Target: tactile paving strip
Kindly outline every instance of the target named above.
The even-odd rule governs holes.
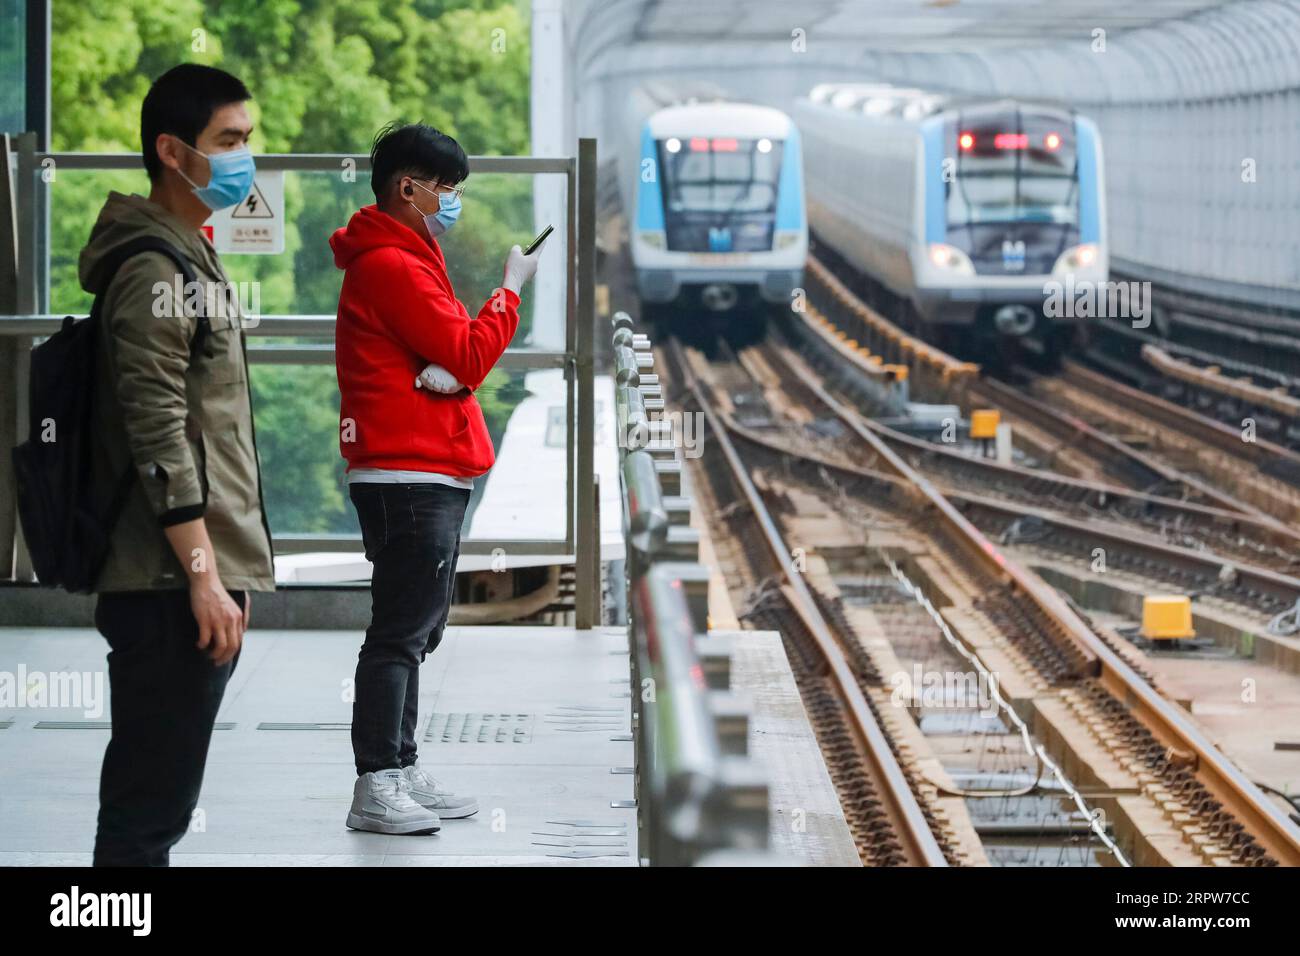
[[[614,732],[627,730],[629,721],[627,708],[596,706],[598,705],[564,705],[545,715],[545,722],[554,730],[568,732]]]
[[[435,712],[431,717],[423,738],[425,742],[452,744],[531,743],[533,735],[534,714],[496,713]]]
[[[37,721],[33,726],[34,729],[49,730],[111,730],[111,721],[73,720],[66,721],[50,720]],[[213,730],[231,730],[236,726],[234,722],[216,722]]]
[[[628,843],[628,825],[626,821],[608,821],[560,819],[545,821],[542,828],[532,831],[532,845],[547,848],[546,855],[573,859],[601,857],[625,857],[629,856]]]

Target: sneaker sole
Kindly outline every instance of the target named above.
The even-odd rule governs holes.
[[[475,803],[454,809],[438,807],[430,804],[421,803],[422,806],[437,813],[440,820],[461,819],[474,815],[480,810],[476,802]]]
[[[406,823],[388,823],[371,819],[349,811],[346,823],[347,827],[354,830],[373,832],[390,835],[422,835],[436,833],[440,828],[440,822],[431,825],[426,822]]]

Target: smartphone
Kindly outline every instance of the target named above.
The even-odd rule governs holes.
[[[542,243],[553,231],[553,225],[548,225],[524,250],[524,255],[530,255],[537,250]]]

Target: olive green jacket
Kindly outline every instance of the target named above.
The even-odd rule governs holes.
[[[98,592],[184,588],[188,578],[164,534],[163,527],[204,516],[222,583],[231,590],[274,590],[271,537],[265,517],[255,441],[242,319],[237,296],[212,298],[207,292],[228,283],[217,254],[203,235],[144,197],[113,192],[103,207],[79,262],[80,285],[90,294],[103,294],[94,401],[93,485],[106,502],[129,465],[138,474],[113,531],[108,558],[95,587]],[[113,276],[105,275],[106,257],[113,248],[144,234],[162,238],[186,255],[205,290],[182,290],[185,298],[178,302],[175,294],[182,281],[173,262],[164,254],[148,252],[134,256]]]

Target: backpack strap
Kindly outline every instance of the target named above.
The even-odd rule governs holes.
[[[112,249],[107,258],[109,278],[102,292],[94,298],[89,319],[97,326],[97,335],[102,311],[102,302],[113,279],[127,261],[137,255],[147,252],[161,253],[171,259],[179,270],[185,284],[198,281],[194,267],[187,256],[166,240],[153,236],[140,236]],[[137,476],[133,462],[118,480],[104,516],[106,527],[110,532],[114,528]],[[191,360],[195,357],[210,328],[209,319],[200,315],[195,334],[191,341]]]
[[[146,235],[137,237],[113,249],[106,258],[108,279],[103,292],[95,297],[89,317],[98,323],[102,309],[102,302],[113,279],[127,261],[137,255],[147,252],[161,253],[171,259],[180,272],[184,284],[198,281],[196,272],[189,258],[168,241],[159,237]],[[191,356],[196,353],[209,329],[209,322],[206,316],[200,316],[195,335],[191,342]]]

